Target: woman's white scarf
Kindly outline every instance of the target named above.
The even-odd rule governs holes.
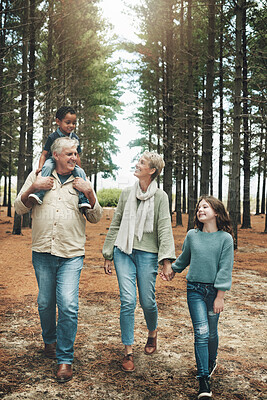
[[[139,241],[141,240],[144,232],[153,232],[154,218],[154,195],[157,189],[157,185],[156,181],[152,181],[148,187],[147,191],[143,193],[140,188],[139,181],[137,181],[132,188],[126,203],[121,222],[117,238],[115,244],[120,250],[127,254],[131,254],[134,240],[134,235],[136,235]],[[137,199],[141,200],[141,201],[137,210]]]

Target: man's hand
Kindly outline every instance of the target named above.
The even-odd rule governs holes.
[[[54,180],[51,176],[47,177],[42,177],[40,173],[33,184],[33,193],[42,190],[48,190],[52,189],[54,184]]]
[[[111,270],[112,262],[112,261],[105,259],[104,264],[104,268],[105,274],[111,275],[112,273],[112,268]]]
[[[36,179],[32,184],[25,192],[21,194],[21,200],[25,206],[29,208],[33,207],[33,202],[27,197],[31,194],[33,194],[41,190],[48,190],[52,189],[54,184],[54,180],[51,176],[47,177],[42,177],[40,173],[36,178]]]
[[[89,201],[90,204],[92,208],[94,207],[96,200],[92,186],[91,182],[88,179],[84,180],[83,178],[79,177],[78,177],[74,179],[73,183],[73,187],[77,190],[84,193],[84,194]]]
[[[77,190],[84,193],[88,192],[92,192],[93,194],[93,190],[91,182],[88,180],[85,181],[84,179],[80,177],[76,177],[73,182],[73,187]]]

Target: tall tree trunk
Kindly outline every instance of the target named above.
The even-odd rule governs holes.
[[[23,1],[24,8],[23,11],[22,24],[23,28],[22,49],[22,60],[21,95],[20,126],[19,153],[18,160],[17,183],[17,192],[18,194],[24,182],[25,176],[24,174],[25,170],[25,139],[26,133],[27,111],[27,69],[28,39],[27,35],[28,19],[28,0]],[[21,217],[15,212],[13,230],[12,234],[16,234],[17,235],[21,234]]]
[[[233,133],[232,165],[229,191],[230,189],[230,209],[229,211],[233,226],[234,236],[234,247],[237,248],[238,244],[237,232],[239,211],[238,206],[239,194],[238,196],[240,175],[240,137],[241,115],[241,99],[242,77],[242,27],[243,5],[243,0],[237,0],[236,7],[236,29],[235,48],[236,52],[235,69],[234,96],[234,110]]]
[[[3,173],[2,166],[2,143],[3,121],[3,107],[4,103],[3,88],[4,66],[5,44],[5,35],[6,31],[5,29],[6,21],[6,17],[4,13],[4,5],[3,7],[4,2],[5,1],[1,0],[0,5],[0,111],[1,109],[0,116],[0,182]]]
[[[219,115],[220,113],[219,142],[219,167],[218,190],[218,197],[222,202],[223,194],[223,147],[224,125],[224,121],[223,98],[223,93],[224,77],[223,72],[224,74],[223,63],[223,45],[224,45],[223,41],[224,13],[223,8],[224,4],[224,0],[221,2],[220,19],[220,27],[219,50],[219,90],[220,108]]]
[[[265,131],[265,148],[263,162],[263,180],[262,191],[261,208],[261,214],[265,214],[265,210],[266,202],[265,204],[266,194],[266,176],[267,170],[266,172],[267,156],[267,135]]]
[[[181,166],[182,168],[181,161],[182,155],[180,150],[176,150],[176,164],[175,168],[176,174],[176,189],[175,200],[176,220],[176,226],[182,226],[182,211],[181,213],[182,207],[182,201],[181,203],[182,197],[182,190],[181,183],[182,185],[181,174]]]
[[[35,39],[35,32],[36,28],[35,19],[35,0],[30,0],[30,7],[29,32],[30,36],[29,49],[29,87],[28,94],[29,92],[28,100],[29,104],[28,111],[28,118],[27,141],[27,146],[26,169],[26,177],[32,171],[33,157],[33,134],[34,112],[35,88],[35,46],[36,48]]]
[[[184,151],[183,156],[183,167],[182,165],[183,176],[182,180],[183,188],[182,207],[184,215],[187,211],[186,200],[187,195],[186,190],[186,175],[187,168],[186,164],[187,162],[187,158]]]
[[[198,138],[199,124],[198,105],[199,104],[198,99],[198,94],[196,95],[195,104],[196,102],[195,109],[195,121],[196,121],[195,125],[195,129],[194,148],[194,206],[197,202],[198,196],[199,174],[199,154],[198,156],[199,148],[199,136]]]
[[[188,223],[187,230],[192,229],[194,224],[194,198],[193,175],[193,132],[194,128],[193,119],[194,101],[193,82],[193,62],[192,58],[193,54],[192,41],[192,0],[188,0],[188,15],[187,19],[188,23],[187,32],[188,47],[187,51],[188,55],[188,96],[187,105],[188,109],[187,118],[188,142]]]
[[[66,54],[65,49],[66,45],[65,40],[66,28],[67,30],[66,21],[66,7],[63,0],[61,3],[60,16],[56,25],[57,32],[57,36],[56,40],[58,49],[58,57],[57,74],[58,80],[57,103],[57,108],[65,104],[66,96],[66,74],[65,76],[66,68]]]
[[[266,199],[265,212],[265,226],[264,233],[267,233],[267,197],[266,195]]]
[[[167,194],[169,199],[169,203],[170,213],[172,213],[172,182],[173,160],[173,93],[173,66],[174,52],[173,41],[174,31],[173,33],[174,18],[172,6],[172,2],[167,1],[166,8],[166,18],[167,22],[166,27],[166,95],[166,129],[167,127],[166,133],[164,137],[164,153],[165,165],[163,182],[163,186],[164,190]]]
[[[27,140],[26,163],[26,169],[25,173],[26,177],[29,175],[32,170],[33,158],[33,134],[34,112],[35,88],[34,84],[35,78],[35,31],[36,27],[35,20],[35,0],[30,0],[30,7],[29,30],[29,35],[30,39],[29,44],[29,79],[28,100],[29,104],[28,109],[28,119]],[[30,213],[28,213],[23,215],[23,227],[31,226],[31,222]]]
[[[162,105],[162,134],[163,154],[165,160],[166,136],[167,128],[166,119],[167,109],[166,111],[167,105],[167,98],[166,77],[166,66],[165,68],[166,62],[165,57],[166,57],[164,49],[164,45],[163,43],[164,39],[162,39],[160,53],[161,51],[161,85]],[[163,188],[165,191],[164,186],[165,177],[166,169],[166,159],[165,161],[165,165],[163,177]]]
[[[49,0],[48,17],[48,26],[47,45],[46,62],[45,83],[46,87],[45,102],[44,116],[43,131],[43,141],[44,143],[48,136],[51,132],[52,120],[52,111],[53,111],[51,87],[52,71],[52,59],[53,37],[53,18],[54,4],[54,0]]]
[[[243,195],[243,215],[242,228],[244,229],[251,228],[250,207],[250,135],[248,119],[248,99],[247,64],[247,50],[246,27],[246,0],[242,0],[244,1],[243,14],[243,29],[242,33],[243,57],[243,122],[244,140],[243,163],[244,178]]]
[[[184,135],[185,123],[185,115],[184,98],[183,94],[185,93],[184,86],[184,58],[185,54],[184,43],[184,2],[185,1],[181,0],[180,23],[180,47],[179,51],[180,55],[179,60],[179,69],[178,67],[179,75],[178,95],[177,97],[178,105],[177,109],[178,119],[178,125],[175,143],[176,147],[175,156],[176,163],[175,161],[176,192],[175,200],[176,220],[176,226],[182,226],[182,144]]]
[[[9,146],[8,161],[8,175],[9,179],[8,188],[8,201],[7,216],[10,217],[12,216],[12,197],[11,199],[12,193],[11,194],[12,184],[12,156],[13,140],[14,142],[13,135],[13,127],[14,123],[13,112],[11,112],[9,118],[9,129],[8,142]],[[14,109],[13,103],[14,99],[13,93],[14,91],[12,87],[11,90],[10,96],[11,102],[11,109],[13,108]]]
[[[195,206],[196,205],[198,197],[198,193],[199,175],[199,157],[198,153],[199,149],[199,143],[198,136],[196,136],[194,140],[194,201],[193,201]]]
[[[8,166],[8,179],[9,177],[8,184],[8,203],[7,212],[7,216],[10,217],[12,216],[12,211],[11,213],[12,207],[11,190],[12,184],[11,186],[12,170],[12,137],[10,133],[9,141],[9,147]],[[12,122],[10,125],[10,131],[12,130]]]
[[[210,0],[208,4],[208,54],[207,67],[206,90],[206,94],[204,102],[204,113],[203,117],[204,119],[203,134],[202,153],[201,176],[201,194],[208,194],[211,187],[211,182],[212,178],[211,174],[212,160],[212,148],[213,126],[213,97],[214,75],[215,46],[215,0]]]
[[[94,173],[94,190],[96,194],[97,191],[97,173]]]
[[[157,148],[157,153],[160,154],[161,154],[162,150],[161,145],[161,132],[160,113],[160,81],[159,83],[160,76],[160,72],[159,59],[157,60],[156,71],[156,128]],[[158,176],[157,178],[158,188],[160,185],[160,176]]]
[[[5,173],[4,178],[4,187],[3,202],[2,204],[5,208],[7,205],[7,176]]]
[[[260,213],[260,183],[262,167],[262,155],[263,139],[264,133],[263,128],[263,124],[261,127],[260,139],[259,150],[258,154],[259,154],[258,164],[257,173],[257,184],[256,203],[256,215],[259,215]]]

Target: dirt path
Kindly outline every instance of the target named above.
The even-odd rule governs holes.
[[[158,279],[157,284],[157,296],[159,311],[159,348],[157,353],[150,357],[144,354],[143,349],[146,339],[146,330],[141,310],[138,305],[136,312],[135,344],[134,348],[136,371],[127,375],[120,370],[122,351],[119,328],[119,295],[115,273],[111,278],[103,274],[101,250],[112,215],[112,210],[107,210],[100,224],[87,226],[87,239],[85,265],[81,276],[79,324],[75,348],[74,379],[63,385],[57,384],[54,378],[57,363],[44,358],[41,351],[42,343],[36,302],[37,288],[31,261],[31,230],[25,229],[22,236],[12,236],[12,219],[5,217],[6,209],[2,207],[0,214],[0,288],[1,292],[0,319],[1,324],[0,333],[0,399],[26,399],[43,400],[124,399],[191,400],[196,399],[197,384],[193,348],[193,334],[186,303],[185,284],[185,274],[177,275],[174,280],[166,285]],[[239,231],[239,249],[236,253],[232,289],[226,296],[226,307],[220,318],[219,366],[211,381],[214,400],[266,400],[266,294],[267,236],[263,234],[264,220],[263,216],[252,216],[253,229]],[[184,215],[184,227],[173,227],[178,256],[186,233],[186,218]]]

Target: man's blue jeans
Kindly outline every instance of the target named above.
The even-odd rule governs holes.
[[[83,256],[69,258],[65,258],[54,256],[48,253],[40,253],[32,251],[32,260],[39,288],[38,300],[38,308],[42,330],[42,336],[45,343],[50,344],[57,341],[56,353],[58,364],[72,364],[73,358],[74,348],[73,348],[77,330],[78,312],[79,304],[78,306],[79,284],[80,275],[83,265]],[[58,320],[56,324],[56,304],[58,308]]]
[[[134,315],[136,304],[137,295],[136,284],[138,288],[140,304],[143,310],[148,330],[152,331],[157,328],[158,312],[155,296],[155,286],[158,268],[158,254],[133,249],[132,254],[129,255],[124,253],[116,247],[114,249],[114,263],[119,284],[121,305],[120,314],[121,337],[124,345],[132,345],[134,342]]]
[[[56,166],[55,161],[52,157],[49,157],[45,162],[42,168],[41,175],[44,177],[51,176],[52,173]],[[86,180],[86,175],[83,169],[76,165],[72,173],[73,177],[80,177]],[[89,201],[86,197],[83,192],[78,192],[79,194],[79,204],[85,203],[89,203]],[[37,196],[42,200],[46,192],[45,190],[42,190],[34,194]]]
[[[209,362],[212,362],[216,360],[218,347],[218,326],[219,314],[213,313],[213,304],[217,294],[217,289],[214,288],[213,284],[208,284],[192,282],[187,282],[187,301],[193,325],[195,342],[194,344],[195,348],[195,354],[198,373],[198,377],[209,376]]]

